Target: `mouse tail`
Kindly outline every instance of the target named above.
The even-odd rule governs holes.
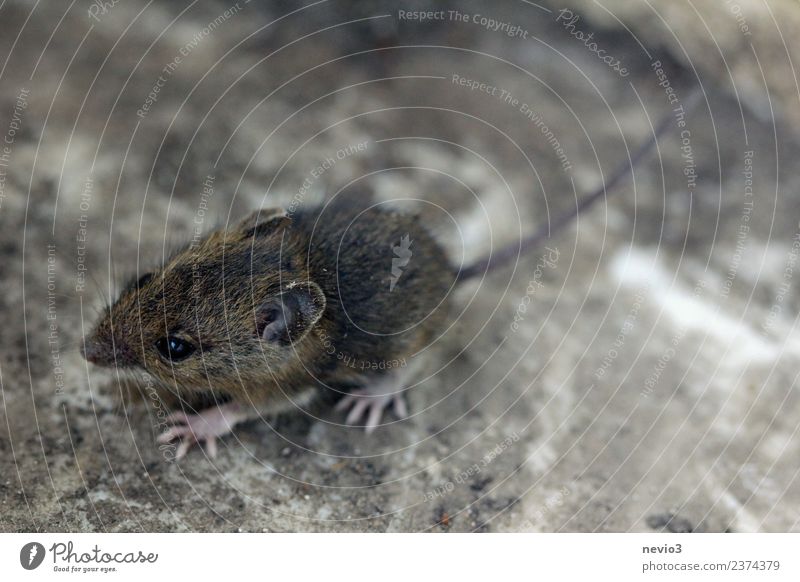
[[[640,145],[630,158],[618,166],[610,176],[596,189],[577,201],[576,207],[561,214],[529,235],[472,264],[462,268],[454,268],[458,283],[487,274],[516,260],[553,236],[577,218],[581,212],[585,212],[601,198],[605,197],[629,175],[633,175],[634,168],[653,148],[662,136],[674,124],[674,114],[671,110],[658,124],[647,141]],[[702,93],[698,88],[686,101],[684,112],[689,113],[699,101]]]

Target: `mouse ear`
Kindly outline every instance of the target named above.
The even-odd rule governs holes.
[[[278,296],[270,299],[258,306],[256,310],[256,333],[264,341],[275,345],[287,346],[297,342],[303,338],[320,319],[326,306],[326,299],[321,289],[316,283],[310,281],[306,283],[298,283],[292,286]]]
[[[255,211],[239,222],[235,229],[241,231],[243,240],[244,239],[271,233],[287,226],[291,221],[282,208],[264,208]]]

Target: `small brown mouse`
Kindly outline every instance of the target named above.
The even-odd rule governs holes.
[[[350,386],[336,408],[349,409],[348,424],[363,422],[369,432],[380,424],[383,411],[391,405],[400,418],[408,414],[402,391],[422,352],[437,336],[447,318],[451,294],[456,285],[516,259],[566,225],[608,193],[642,159],[671,124],[671,115],[667,115],[650,138],[597,189],[577,201],[576,208],[556,217],[534,233],[465,268],[451,264],[444,249],[423,226],[424,218],[391,210],[380,204],[357,204],[341,197],[325,205],[298,208],[290,214],[274,208],[259,210],[232,227],[214,231],[201,241],[176,252],[162,267],[130,283],[100,319],[80,350],[88,361],[103,366],[145,370],[156,382],[157,387],[174,395],[184,404],[209,394],[214,405],[194,415],[182,410],[168,418],[174,425],[158,438],[162,443],[182,438],[176,456],[183,457],[193,443],[205,442],[210,456],[216,454],[216,437],[229,433],[235,424],[267,412],[288,410],[327,390],[337,391]]]
[[[392,404],[399,417],[408,414],[402,395],[404,382],[424,348],[437,337],[447,317],[449,296],[459,278],[460,269],[451,264],[443,248],[422,225],[422,217],[346,201],[336,201],[324,206],[298,209],[289,216],[280,209],[261,209],[232,227],[212,232],[198,244],[183,247],[158,269],[130,283],[100,318],[81,350],[85,358],[96,365],[145,370],[162,390],[168,390],[185,402],[202,393],[217,395],[224,402],[192,415],[180,410],[168,419],[175,424],[159,438],[162,442],[182,438],[176,457],[182,457],[194,442],[205,441],[210,455],[216,452],[215,437],[228,433],[235,424],[261,413],[286,410],[323,390],[354,385],[337,407],[350,409],[348,424],[363,421],[368,431],[379,425],[383,411]]]

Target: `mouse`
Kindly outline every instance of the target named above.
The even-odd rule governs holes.
[[[247,420],[298,409],[323,395],[332,396],[337,410],[347,412],[346,423],[374,432],[388,409],[401,419],[409,415],[404,393],[421,366],[428,347],[437,340],[453,311],[455,287],[513,262],[558,232],[607,195],[647,155],[673,122],[667,113],[649,138],[596,189],[576,201],[575,207],[551,218],[534,232],[468,265],[456,264],[426,225],[425,213],[406,212],[359,197],[336,197],[324,203],[260,209],[176,250],[158,267],[128,282],[111,305],[106,306],[79,350],[86,360],[98,366],[146,372],[156,390],[181,406],[166,418],[169,428],[156,438],[161,443],[178,443],[175,458],[180,459],[196,444],[202,444],[211,458],[217,454],[217,440]],[[198,411],[191,403],[212,403]]]
[[[157,438],[161,443],[178,442],[176,458],[182,458],[195,443],[204,444],[211,457],[217,453],[217,440],[238,424],[259,416],[297,409],[328,391],[339,397],[336,409],[347,412],[346,424],[362,426],[369,432],[380,426],[385,411],[391,408],[400,419],[409,415],[403,391],[423,361],[423,354],[444,328],[450,314],[454,288],[468,278],[463,265],[454,265],[441,244],[424,225],[424,217],[377,204],[365,205],[342,199],[323,205],[295,209],[265,208],[177,250],[159,267],[127,283],[115,301],[103,311],[80,349],[85,360],[99,366],[147,372],[157,390],[168,392],[184,404],[211,393],[215,404],[196,413],[183,405],[166,419],[171,426]]]

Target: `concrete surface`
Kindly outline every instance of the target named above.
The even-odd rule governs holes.
[[[613,3],[620,22],[589,9],[569,28],[554,4],[460,2],[441,6],[467,16],[423,23],[401,18],[394,3],[322,3],[302,10],[294,3],[239,4],[123,1],[104,13],[91,5],[6,3],[1,9],[0,133],[9,138],[0,186],[0,388],[0,531],[797,531],[800,517],[797,293],[798,205],[796,94],[789,60],[776,57],[782,11],[794,6],[756,3],[740,3],[758,27],[758,44],[734,33],[719,49],[736,55],[737,75],[727,78],[699,40],[689,48],[703,64],[696,67],[667,41],[669,27],[689,35],[686,7],[664,12],[665,23]],[[421,385],[410,394],[411,418],[365,436],[324,406],[241,427],[212,462],[198,448],[180,463],[167,462],[155,442],[164,411],[124,397],[126,379],[87,367],[76,352],[81,336],[123,277],[156,263],[168,247],[191,237],[197,218],[207,228],[266,202],[288,204],[310,176],[309,202],[357,181],[381,199],[416,196],[440,205],[430,225],[461,259],[461,241],[445,210],[463,230],[466,260],[479,257],[575,205],[575,193],[590,191],[701,84],[705,95],[694,112],[675,116],[670,133],[614,194],[515,266],[460,290],[463,312],[434,350]],[[625,64],[625,77],[598,57],[595,48]],[[203,182],[213,175],[214,196],[203,199]],[[333,166],[314,178],[311,171],[332,156]],[[758,59],[771,64],[767,78],[759,75]],[[510,25],[496,30],[478,14]],[[487,84],[471,91],[459,78]]]

